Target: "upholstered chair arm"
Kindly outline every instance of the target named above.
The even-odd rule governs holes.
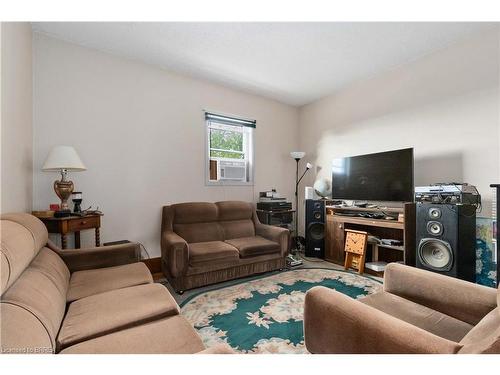
[[[384,290],[388,292],[453,317],[470,324],[475,325],[485,316],[497,306],[497,289],[483,286],[435,273],[391,262],[385,269],[384,278]]]
[[[176,277],[182,276],[187,271],[189,260],[189,250],[187,242],[181,237],[174,232],[166,231],[162,235],[161,243],[162,251],[162,259],[165,263],[171,276]]]
[[[290,232],[288,229],[259,223],[256,223],[255,226],[256,234],[269,240],[279,243],[281,247],[281,253],[284,257],[288,254],[290,247]]]
[[[305,298],[304,325],[305,343],[308,350],[313,353],[348,354],[393,354],[442,353],[455,354],[460,349],[461,345],[430,333],[424,330],[398,319],[336,291],[323,287],[315,287],[308,291]]]
[[[235,352],[229,345],[225,344],[219,344],[212,347],[206,349],[197,353],[198,354],[235,354]]]
[[[50,241],[47,246],[59,254],[71,272],[99,268],[110,267],[138,262],[140,261],[140,245],[137,243],[130,243],[117,245],[80,249],[75,249],[61,250]]]

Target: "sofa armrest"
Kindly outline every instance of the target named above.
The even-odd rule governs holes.
[[[290,232],[288,229],[259,223],[255,225],[256,235],[258,235],[272,241],[279,243],[281,247],[281,254],[283,257],[287,255],[290,249],[290,243],[291,245],[290,236]]]
[[[388,292],[453,317],[470,324],[475,325],[485,316],[497,306],[496,298],[497,293],[496,289],[483,286],[428,271],[391,262],[385,269],[384,278],[384,290]]]
[[[235,354],[235,352],[229,345],[225,344],[219,344],[212,347],[206,349],[197,353],[198,354]]]
[[[83,249],[62,250],[55,248],[54,251],[56,251],[63,260],[71,272],[116,266],[138,262],[140,261],[140,245],[137,243],[124,244]]]
[[[353,299],[336,291],[323,287],[315,287],[308,291],[305,298],[304,321],[304,327],[305,343],[308,350],[313,353],[350,354],[369,354],[378,353],[382,354],[455,353],[460,349],[461,345],[437,336]]]
[[[162,260],[168,268],[168,271],[172,277],[178,277],[183,275],[187,271],[189,260],[189,250],[187,242],[181,237],[174,232],[168,231],[164,231],[161,240],[162,256]]]

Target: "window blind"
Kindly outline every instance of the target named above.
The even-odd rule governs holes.
[[[242,118],[231,117],[208,112],[205,112],[205,119],[208,121],[212,121],[223,124],[227,125],[238,126],[243,126],[252,128],[256,128],[256,120],[240,119]]]

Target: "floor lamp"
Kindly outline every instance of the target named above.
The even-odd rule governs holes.
[[[305,156],[305,152],[294,151],[289,154],[296,162],[296,173],[295,196],[295,249],[298,250],[299,246],[299,242],[298,237],[299,239],[298,226],[299,212],[298,201],[298,189],[300,182],[311,167],[312,169],[312,164],[308,163],[306,165],[306,169],[299,179],[299,163],[301,159]]]

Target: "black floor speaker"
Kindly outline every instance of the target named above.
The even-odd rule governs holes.
[[[311,200],[307,199],[305,207],[305,238],[306,242],[305,247],[305,255],[308,257],[313,257],[324,258],[325,250],[325,200]]]
[[[438,204],[427,203],[417,203],[416,216],[416,267],[473,282],[475,281],[476,245],[476,207],[472,205]]]

